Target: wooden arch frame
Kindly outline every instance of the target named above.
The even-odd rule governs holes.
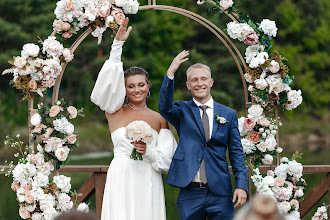
[[[188,10],[172,6],[162,5],[157,5],[155,0],[148,0],[148,4],[143,6],[139,6],[139,10],[153,10],[166,11],[182,15],[195,21],[207,28],[210,31],[218,38],[227,49],[233,58],[238,69],[240,74],[243,85],[244,90],[245,108],[247,109],[251,104],[249,101],[248,96],[247,85],[244,76],[244,70],[247,66],[243,57],[236,46],[226,34],[217,26],[207,19],[195,13]],[[65,70],[68,63],[61,63],[62,69],[60,75],[56,79],[55,84],[53,88],[52,99],[52,106],[58,100],[59,90],[63,75]],[[85,32],[80,35],[70,48],[71,51],[74,52],[87,36],[93,31],[92,28],[88,28]],[[34,97],[28,101],[28,105],[29,133],[30,135],[32,130],[32,126],[30,123],[30,119],[33,114],[38,111],[34,108]],[[225,13],[228,17],[234,21],[237,21],[237,18],[226,12]],[[56,32],[54,31],[50,36],[55,36]],[[31,142],[31,138],[29,134],[29,144]]]

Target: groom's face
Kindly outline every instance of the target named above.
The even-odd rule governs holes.
[[[211,74],[206,69],[202,68],[194,68],[194,69],[190,71],[187,77],[187,80],[186,84],[187,88],[191,91],[193,97],[198,101],[203,104],[207,102],[211,97],[210,92],[210,90],[213,85],[213,79],[211,78]]]

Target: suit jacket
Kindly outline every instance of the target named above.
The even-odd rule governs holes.
[[[165,76],[160,92],[159,99],[159,110],[161,115],[176,128],[179,136],[179,142],[171,163],[166,183],[179,188],[185,187],[192,181],[200,167],[203,157],[205,162],[205,170],[210,191],[215,195],[224,196],[232,196],[232,188],[228,166],[226,159],[226,152],[228,148],[231,163],[236,182],[236,188],[241,188],[248,192],[247,185],[247,170],[245,165],[243,149],[241,143],[237,120],[236,111],[224,105],[214,102],[214,117],[217,113],[222,117],[226,118],[229,122],[221,124],[214,118],[213,123],[213,129],[211,138],[206,142],[199,107],[192,101],[173,101],[174,81]]]

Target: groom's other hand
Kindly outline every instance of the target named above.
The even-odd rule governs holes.
[[[236,189],[235,189],[233,197],[233,201],[231,202],[235,202],[237,198],[237,202],[234,207],[235,208],[237,208],[241,206],[245,203],[247,198],[247,194],[245,190],[243,189],[238,188]]]
[[[188,60],[189,60],[189,58],[185,58],[189,55],[189,51],[185,50],[183,51],[176,56],[173,60],[169,68],[168,67],[167,75],[171,80],[174,76],[174,74],[177,70],[181,64],[182,63]]]

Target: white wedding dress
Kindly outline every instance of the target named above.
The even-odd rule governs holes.
[[[121,127],[111,133],[111,136],[114,147],[114,158],[111,163],[107,174],[107,178],[104,192],[102,208],[101,220],[166,220],[166,215],[164,193],[162,177],[161,172],[168,171],[172,157],[176,148],[176,142],[172,133],[169,129],[161,129],[159,133],[153,129],[153,138],[152,142],[148,144],[142,161],[130,159],[131,152],[134,146],[130,142],[125,135],[125,127]],[[102,67],[91,95],[91,100],[103,110],[112,113],[116,112],[124,104],[125,91],[123,65],[121,61],[122,46],[124,42],[114,40],[109,58]]]

